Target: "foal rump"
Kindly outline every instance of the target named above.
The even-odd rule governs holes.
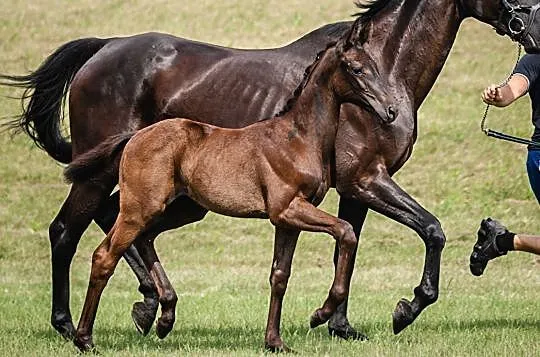
[[[84,182],[93,179],[119,157],[128,141],[135,135],[136,131],[131,132],[123,133],[111,136],[97,146],[83,154],[80,155],[69,164],[64,171],[64,177],[68,183]],[[115,172],[116,178],[119,172]]]

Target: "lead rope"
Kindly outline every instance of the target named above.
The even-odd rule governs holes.
[[[517,137],[487,128],[486,127],[486,123],[489,110],[491,105],[486,103],[486,107],[482,118],[481,125],[481,130],[489,137],[526,145],[529,145],[540,148],[540,142],[536,142],[523,138]],[[512,71],[503,82],[496,87],[500,88],[507,85],[518,63],[521,56],[522,47],[518,42],[518,46],[517,57],[516,62]]]

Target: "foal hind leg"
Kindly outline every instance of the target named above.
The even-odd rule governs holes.
[[[294,229],[317,232],[324,232],[333,236],[339,244],[339,254],[333,283],[323,307],[317,310],[312,317],[310,322],[311,328],[326,322],[336,311],[338,306],[343,303],[348,295],[350,280],[350,275],[348,274],[352,269],[352,265],[353,253],[357,244],[357,240],[352,227],[348,222],[333,216],[317,208],[302,198],[296,197],[285,210],[276,215],[271,215],[272,222],[277,226],[289,227]]]
[[[138,331],[144,335],[148,334],[155,319],[159,305],[159,299],[157,290],[151,277],[143,261],[134,245],[131,245],[126,251],[123,256],[139,281],[139,292],[143,293],[144,299],[142,302],[135,302],[132,309],[131,316]],[[106,235],[111,230],[118,215],[119,211],[119,191],[116,192],[110,196],[105,204],[100,209],[94,220]]]
[[[183,226],[198,221],[202,220],[208,211],[190,198],[186,196],[179,196],[170,203],[162,214],[153,223],[151,227],[144,232],[142,237],[131,247],[141,254],[141,261],[145,264],[144,269],[151,272],[151,268],[155,270],[151,277],[152,281],[152,286],[154,286],[155,277],[157,277],[157,283],[158,300],[162,306],[162,316],[159,320],[157,326],[157,333],[160,338],[164,338],[169,333],[173,326],[174,322],[174,310],[176,302],[172,301],[176,295],[171,285],[166,276],[154,250],[153,242],[158,235],[162,232]],[[141,316],[135,315],[135,305],[132,316],[136,323]],[[152,242],[150,246],[145,246],[143,242]],[[153,318],[150,325],[155,317],[155,312]],[[156,261],[158,265],[154,267]],[[146,327],[150,329],[151,325]]]
[[[404,299],[399,301],[393,314],[393,330],[396,335],[413,322],[424,309],[438,300],[439,288],[440,262],[446,239],[439,222],[435,217],[421,206],[392,180],[386,172],[379,172],[370,176],[376,178],[363,187],[355,186],[354,195],[368,204],[370,208],[415,230],[423,241],[426,249],[424,268],[420,283],[414,290],[415,298],[411,301]]]
[[[348,320],[347,316],[348,300],[349,296],[347,296],[344,302],[339,305],[336,312],[333,314],[328,322],[328,330],[330,335],[339,337],[345,339],[366,340],[368,337],[351,326]],[[339,203],[338,217],[348,222],[352,225],[355,235],[358,239],[366,217],[368,209],[364,204],[358,201],[341,197]],[[356,246],[352,254],[351,271],[347,273],[352,277],[354,269],[355,259],[358,246]],[[337,241],[334,252],[334,265],[336,269],[339,255],[339,245]]]
[[[101,202],[108,196],[112,188],[108,189],[102,186],[74,183],[69,194],[49,228],[49,232],[51,248],[52,276],[52,303],[51,324],[61,335],[68,339],[72,339],[75,332],[69,307],[70,293],[70,266],[80,238],[90,223]]]
[[[142,258],[154,281],[158,291],[160,304],[162,308],[162,312],[156,326],[156,333],[158,337],[162,339],[165,338],[172,329],[175,321],[175,310],[178,299],[176,294],[163,268],[155,251],[153,240],[149,240],[146,236],[143,236],[134,243],[140,253]]]
[[[76,333],[74,344],[82,351],[88,351],[94,348],[92,337],[93,326],[102,292],[113,273],[117,265],[119,260],[127,249],[141,232],[144,226],[141,222],[134,219],[126,220],[120,215],[116,224],[103,241],[94,252],[92,258],[92,267],[86,297]]]

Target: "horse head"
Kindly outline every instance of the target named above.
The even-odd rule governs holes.
[[[536,0],[461,0],[461,5],[467,16],[471,16],[491,25],[496,29],[497,33],[503,35],[507,35],[515,41],[520,42],[528,53],[536,53],[540,52],[540,11],[540,1]]]

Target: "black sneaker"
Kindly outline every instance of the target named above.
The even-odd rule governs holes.
[[[473,251],[470,257],[470,270],[473,275],[478,276],[482,275],[489,260],[507,254],[507,251],[499,249],[496,242],[496,237],[508,233],[508,231],[506,227],[497,221],[490,218],[482,220],[478,234],[478,238],[476,243],[473,248]]]

